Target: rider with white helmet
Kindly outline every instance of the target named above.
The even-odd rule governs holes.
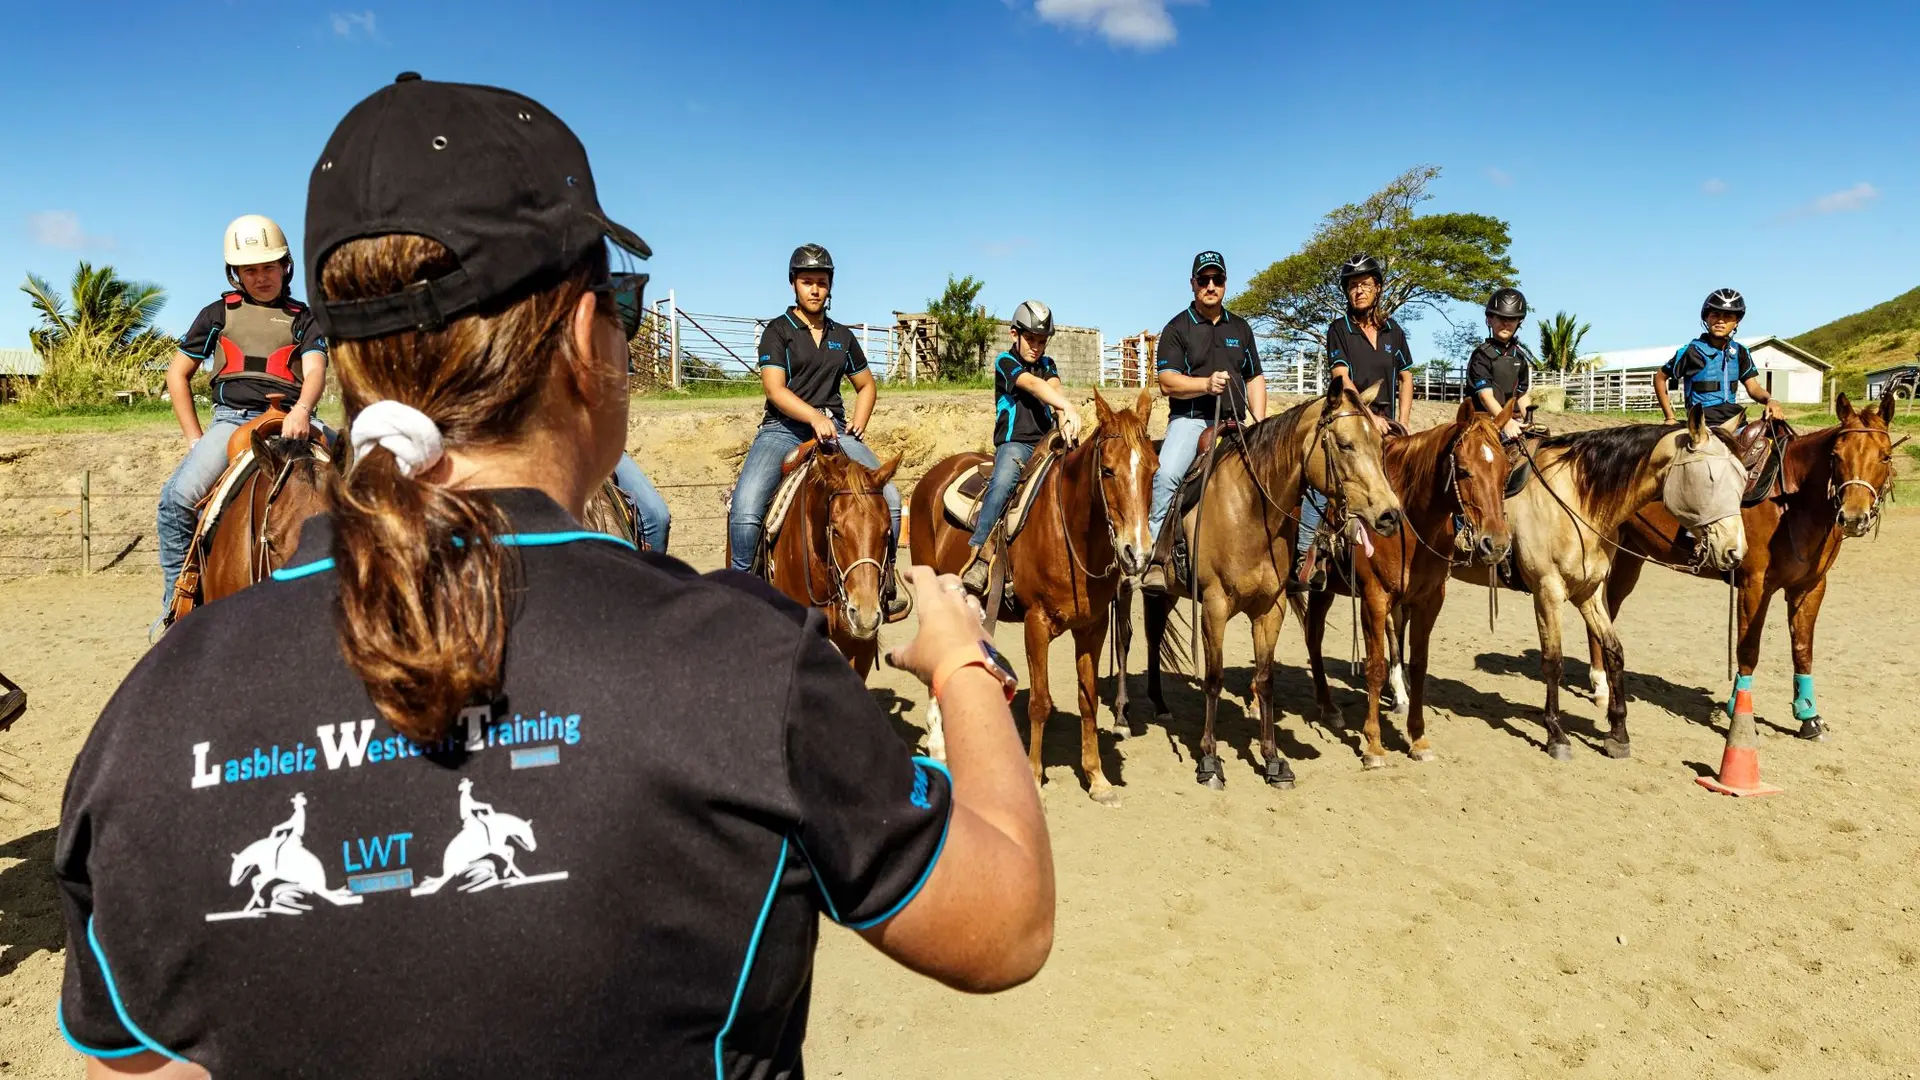
[[[272,219],[249,213],[228,224],[223,240],[225,271],[231,289],[198,313],[166,373],[166,385],[189,452],[163,487],[157,513],[157,538],[163,577],[163,611],[171,606],[174,587],[198,522],[198,507],[227,467],[226,442],[233,431],[268,410],[270,395],[283,395],[288,412],[281,433],[299,439],[325,427],[312,415],[325,386],[326,343],[308,306],[290,296],[292,258],[284,232]],[[212,373],[212,420],[203,430],[191,391],[191,377],[203,366]]]
[[[996,445],[992,477],[980,507],[977,521],[969,542],[970,560],[962,575],[963,584],[977,596],[986,595],[990,569],[987,546],[1036,447],[1052,429],[1058,409],[1060,428],[1070,444],[1078,438],[1080,416],[1064,393],[1055,361],[1044,352],[1055,327],[1050,308],[1036,299],[1022,302],[1011,320],[1012,346],[999,354],[994,363],[995,399],[994,439]]]

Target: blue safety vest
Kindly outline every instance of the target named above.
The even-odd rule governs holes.
[[[1717,406],[1736,406],[1740,381],[1739,376],[1747,358],[1747,351],[1738,342],[1730,341],[1725,349],[1715,349],[1703,339],[1696,339],[1679,350],[1671,364],[1670,372],[1680,370],[1689,351],[1694,352],[1702,361],[1700,368],[1686,379],[1685,404],[1707,408]]]

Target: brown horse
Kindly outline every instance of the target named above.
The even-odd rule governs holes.
[[[873,471],[838,451],[810,443],[798,448],[792,461],[811,462],[767,558],[768,581],[794,601],[825,611],[830,638],[864,681],[879,655],[878,633],[884,618],[881,599],[891,521],[883,490],[901,463],[898,454]]]
[[[1108,806],[1119,801],[1100,764],[1097,735],[1098,694],[1096,671],[1119,584],[1142,568],[1151,548],[1146,525],[1157,456],[1146,430],[1153,399],[1144,389],[1132,409],[1115,410],[1095,391],[1098,428],[1055,463],[1040,481],[1027,522],[1008,547],[1013,607],[1023,615],[1029,684],[1030,762],[1037,782],[1044,780],[1041,758],[1044,726],[1052,711],[1047,660],[1052,639],[1070,631],[1074,638],[1082,730],[1082,766],[1092,799]],[[951,478],[988,460],[987,454],[967,453],[948,457],[932,467],[915,487],[910,504],[910,549],[915,563],[932,566],[941,573],[958,573],[968,560],[968,531],[946,521],[941,496]],[[1124,715],[1124,689],[1115,704],[1115,723]],[[938,736],[930,729],[930,746]]]
[[[1746,476],[1736,457],[1706,423],[1701,409],[1689,409],[1689,426],[1629,425],[1576,432],[1544,439],[1529,451],[1535,475],[1505,506],[1515,542],[1515,566],[1533,596],[1546,690],[1543,721],[1548,733],[1545,749],[1555,760],[1570,760],[1572,748],[1562,728],[1559,707],[1562,672],[1561,609],[1573,602],[1599,646],[1601,676],[1616,689],[1604,707],[1610,724],[1603,749],[1612,758],[1630,757],[1623,678],[1624,652],[1606,606],[1604,587],[1617,549],[1616,536],[1622,524],[1649,505],[1662,502],[1701,537],[1696,553],[1704,565],[1723,572],[1738,564],[1747,547],[1738,507]],[[1489,566],[1454,567],[1454,577],[1485,586],[1497,571]]]
[[[1466,399],[1452,422],[1385,444],[1384,468],[1406,516],[1399,535],[1351,546],[1351,571],[1330,574],[1329,589],[1311,594],[1302,615],[1321,723],[1336,729],[1344,725],[1329,691],[1322,650],[1327,617],[1336,593],[1360,596],[1365,627],[1367,700],[1362,759],[1365,768],[1385,767],[1388,759],[1380,740],[1379,705],[1382,688],[1391,673],[1397,711],[1403,718],[1413,760],[1429,760],[1434,755],[1425,734],[1423,704],[1431,632],[1444,600],[1451,566],[1471,561],[1494,566],[1507,557],[1511,541],[1504,505],[1504,489],[1510,466],[1498,434],[1513,413],[1512,402],[1491,418]],[[1411,648],[1403,655],[1389,643],[1403,643],[1411,626]]]
[[[324,487],[328,475],[339,467],[339,458],[330,463],[324,456],[316,456],[316,444],[306,439],[286,438],[256,430],[251,433],[253,460],[250,473],[240,482],[211,532],[204,539],[199,585],[199,604],[211,603],[265,579],[293,555],[304,521],[326,509]],[[176,598],[175,617],[184,612]]]
[[[1786,592],[1795,678],[1794,714],[1801,721],[1800,738],[1819,739],[1825,734],[1812,686],[1814,630],[1827,585],[1827,575],[1836,561],[1844,538],[1862,536],[1875,527],[1893,478],[1893,441],[1889,428],[1897,401],[1884,395],[1877,411],[1857,411],[1844,393],[1834,401],[1839,424],[1799,437],[1789,444],[1782,467],[1782,494],[1745,506],[1741,514],[1749,546],[1734,576],[1738,594],[1738,677],[1749,682],[1757,664],[1767,608],[1774,592]],[[1609,614],[1615,617],[1637,583],[1647,557],[1670,564],[1687,562],[1678,521],[1658,505],[1642,509],[1621,529],[1621,543],[1627,550],[1616,557],[1605,594]],[[1596,678],[1595,691],[1604,695],[1605,683]],[[1700,576],[1721,577],[1700,568]]]
[[[1382,468],[1382,439],[1369,408],[1380,387],[1357,394],[1341,382],[1329,382],[1329,393],[1254,424],[1216,451],[1211,480],[1196,506],[1184,516],[1201,610],[1204,642],[1205,726],[1196,762],[1196,780],[1215,790],[1225,787],[1224,772],[1216,751],[1215,720],[1224,674],[1223,639],[1228,622],[1245,613],[1252,623],[1254,670],[1252,690],[1260,715],[1264,776],[1273,787],[1293,787],[1294,774],[1277,749],[1271,687],[1274,648],[1286,609],[1281,602],[1292,559],[1303,483],[1332,500],[1325,518],[1330,523],[1358,522],[1378,536],[1393,537],[1401,526],[1403,510]],[[1169,606],[1184,584],[1172,582],[1169,594],[1147,597],[1149,695],[1162,722],[1172,719],[1162,696],[1162,662],[1178,665],[1182,658],[1177,636],[1168,634]]]

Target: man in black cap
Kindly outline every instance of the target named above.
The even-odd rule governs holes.
[[[1254,334],[1246,320],[1223,307],[1227,280],[1224,257],[1211,249],[1194,256],[1190,280],[1193,302],[1167,324],[1158,341],[1156,369],[1159,388],[1170,399],[1169,422],[1153,484],[1149,526],[1156,541],[1156,558],[1142,579],[1144,589],[1165,590],[1165,545],[1158,542],[1179,483],[1195,460],[1202,431],[1222,419],[1259,421],[1267,412],[1266,390]]]

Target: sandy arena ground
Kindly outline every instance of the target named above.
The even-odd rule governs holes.
[[[1509,593],[1490,635],[1483,591],[1458,588],[1435,633],[1430,726],[1440,760],[1362,773],[1355,736],[1309,724],[1303,645],[1291,619],[1280,643],[1281,746],[1300,776],[1297,791],[1271,792],[1259,781],[1255,726],[1241,712],[1251,672],[1245,623],[1230,633],[1221,732],[1228,789],[1210,793],[1191,779],[1201,697],[1183,680],[1170,686],[1175,721],[1136,740],[1103,740],[1109,778],[1123,786],[1119,810],[1093,805],[1076,774],[1078,721],[1058,711],[1044,743],[1060,905],[1053,959],[1033,984],[994,998],[959,997],[890,964],[849,932],[828,928],[820,951],[808,1058],[815,1076],[948,1076],[1668,1077],[1912,1077],[1920,1074],[1920,801],[1905,748],[1920,679],[1912,667],[1920,624],[1913,603],[1920,511],[1892,510],[1881,538],[1847,542],[1819,629],[1818,687],[1834,739],[1814,746],[1793,740],[1784,604],[1774,604],[1756,692],[1764,770],[1786,795],[1742,802],[1706,794],[1691,780],[1719,760],[1723,729],[1713,701],[1724,693],[1725,587],[1650,569],[1624,615],[1635,757],[1615,762],[1599,754],[1597,712],[1578,697],[1567,706],[1576,760],[1556,765],[1540,750],[1538,654],[1529,604]],[[151,500],[97,501],[95,529],[147,530],[112,573],[43,575],[20,539],[1,546],[0,668],[31,692],[30,711],[0,743],[0,1077],[78,1076],[79,1062],[52,1028],[64,942],[48,868],[64,775],[94,716],[143,649],[159,586],[151,565]],[[0,496],[56,488],[91,467],[96,491],[157,492],[178,446],[160,429],[151,435],[0,437]],[[744,451],[756,402],[680,404],[636,415],[634,450],[664,486],[725,480]],[[908,453],[903,477],[979,438],[986,413],[979,396],[902,395],[875,426],[875,449]],[[701,567],[718,562],[718,490],[709,487],[666,487],[677,516],[674,546]],[[885,667],[872,683],[910,738],[923,721],[925,691]],[[1349,621],[1338,604],[1328,636],[1337,701],[1357,721],[1360,696],[1348,686]],[[0,534],[73,526],[5,502]],[[1050,657],[1056,697],[1070,702],[1071,652],[1063,642]],[[1001,627],[1002,650],[1021,659],[1018,628]],[[1149,710],[1136,673],[1136,710]]]

